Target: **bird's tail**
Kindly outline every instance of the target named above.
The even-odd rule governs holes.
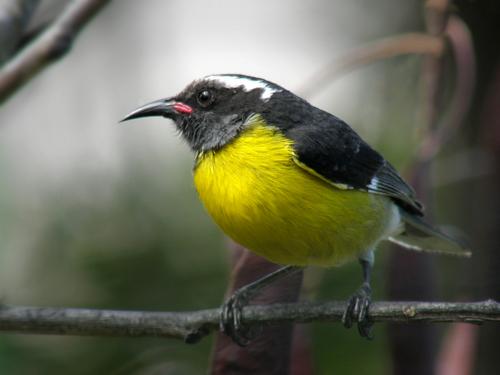
[[[467,244],[460,240],[452,237],[438,229],[428,224],[418,217],[402,210],[400,210],[401,217],[404,227],[401,233],[389,237],[388,240],[410,250],[438,253],[467,257],[471,257],[471,252]]]

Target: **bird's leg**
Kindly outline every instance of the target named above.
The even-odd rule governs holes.
[[[236,290],[231,297],[226,300],[221,309],[220,326],[220,331],[231,337],[239,346],[246,346],[253,337],[248,328],[244,327],[242,320],[242,308],[261,290],[275,281],[285,277],[302,269],[304,267],[294,266],[285,266],[251,283]]]
[[[371,296],[372,292],[370,284],[371,275],[371,271],[374,261],[374,256],[373,251],[368,251],[359,258],[363,273],[363,283],[360,287],[350,298],[342,318],[342,322],[346,328],[350,328],[355,321],[357,324],[360,335],[368,339],[372,339],[371,329],[374,323],[368,319],[368,312],[371,301]]]

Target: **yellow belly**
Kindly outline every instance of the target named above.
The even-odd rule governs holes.
[[[194,172],[195,185],[201,199],[210,215],[226,234],[237,242],[258,254],[276,263],[296,265],[336,265],[359,256],[363,252],[373,248],[380,239],[385,236],[392,211],[392,202],[385,197],[353,190],[341,190],[306,171],[293,161],[294,154],[291,141],[272,128],[256,124],[218,151],[205,153],[198,156]]]

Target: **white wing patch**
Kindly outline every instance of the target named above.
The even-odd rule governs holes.
[[[244,77],[228,75],[213,75],[203,78],[206,80],[216,81],[220,83],[224,86],[228,88],[234,88],[243,87],[245,91],[249,92],[255,89],[262,89],[261,99],[265,101],[269,100],[274,93],[282,91],[282,90],[272,86],[270,83],[263,80]]]
[[[377,177],[373,177],[370,182],[367,186],[368,190],[372,191],[376,191],[378,187],[378,179]]]

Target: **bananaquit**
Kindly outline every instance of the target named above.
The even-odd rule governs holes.
[[[350,327],[356,321],[361,335],[369,338],[371,325],[366,316],[371,299],[370,273],[374,260],[374,249],[381,240],[388,240],[408,249],[462,255],[470,255],[467,247],[422,221],[423,210],[412,189],[400,176],[393,166],[366,143],[342,120],[312,105],[284,88],[263,79],[235,74],[210,75],[190,83],[179,95],[147,104],[130,113],[124,120],[153,116],[162,116],[172,120],[195,154],[194,183],[205,208],[222,230],[235,241],[263,257],[285,267],[237,291],[222,308],[221,329],[242,345],[247,339],[241,321],[241,308],[259,289],[276,279],[308,265],[333,266],[358,258],[363,269],[364,283],[349,300],[343,319],[344,326]]]

